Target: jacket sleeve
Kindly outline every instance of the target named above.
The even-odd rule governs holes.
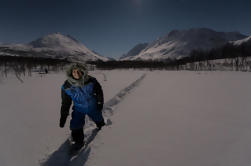
[[[104,101],[103,91],[101,86],[99,82],[98,83],[97,79],[94,79],[94,96],[96,97],[97,101],[97,103],[99,111],[102,111],[103,107]]]
[[[61,100],[62,98],[61,107],[61,111],[60,109],[61,117],[62,117],[66,118],[69,114],[70,107],[72,103],[72,101],[71,97],[67,94],[65,92],[63,89],[63,88],[67,88],[67,87],[69,83],[66,81],[62,87],[61,90]]]

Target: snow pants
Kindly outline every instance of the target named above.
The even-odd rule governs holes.
[[[89,112],[85,113],[84,113],[74,110],[71,115],[72,117],[71,122],[70,120],[70,125],[71,133],[73,141],[78,142],[82,142],[84,138],[84,133],[83,128],[85,124],[85,116],[87,113],[87,115],[91,120],[95,122],[96,125],[99,125],[100,123],[104,123],[104,119],[102,115],[102,112],[97,110],[93,110]]]

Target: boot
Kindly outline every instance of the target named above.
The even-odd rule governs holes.
[[[97,129],[100,130],[101,130],[102,127],[105,126],[105,122],[103,121],[96,123]]]
[[[84,144],[84,135],[83,128],[79,129],[75,129],[71,131],[71,133],[72,139],[75,144],[80,145]]]

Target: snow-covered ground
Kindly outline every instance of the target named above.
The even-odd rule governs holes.
[[[65,144],[69,131],[68,126],[61,130],[58,126],[60,103],[60,87],[64,79],[63,74],[50,74],[44,77],[34,77],[25,79],[23,84],[19,83],[14,79],[10,79],[5,83],[0,83],[0,103],[1,107],[0,118],[0,129],[1,133],[0,142],[1,147],[0,154],[0,164],[4,166],[9,165],[15,166],[44,165],[54,165],[59,162],[61,165],[86,166],[106,166],[149,165],[206,166],[245,166],[250,164],[251,146],[249,142],[251,138],[251,101],[251,90],[250,86],[251,76],[250,72],[220,72],[165,71],[120,70],[113,70],[109,71],[93,71],[93,75],[97,77],[103,87],[105,96],[105,102],[110,103],[116,100],[116,105],[113,109],[114,114],[104,114],[112,121],[111,125],[103,128],[93,139],[87,148],[83,150],[77,158],[70,160],[63,155]],[[111,111],[107,103],[106,113]]]
[[[214,165],[221,166],[240,166],[249,165],[251,161],[250,157],[251,147],[250,143],[251,137],[251,102],[250,104],[251,92],[250,85],[251,77],[251,73],[233,72],[202,72],[198,73],[185,71],[179,72],[156,71],[147,74],[145,78],[132,94],[120,103],[118,107],[118,112],[112,117],[113,125],[109,128],[105,128],[98,136],[86,164],[87,166],[100,165],[119,166],[136,165],[142,165],[146,166],[159,165],[196,166],[210,166]]]
[[[69,132],[69,123],[70,117],[68,117],[65,129],[59,128],[59,120],[61,101],[60,94],[61,86],[66,78],[65,73],[59,72],[61,73],[53,73],[41,76],[37,74],[33,74],[33,77],[22,77],[24,83],[21,83],[15,76],[11,75],[6,79],[0,81],[0,130],[1,134],[0,139],[0,166],[30,166],[39,165],[40,160],[44,158],[46,154],[49,154],[59,148],[62,143],[67,139]],[[137,79],[144,71],[135,72],[132,70],[109,70],[103,71],[97,70],[95,71],[90,71],[90,75],[95,76],[102,86],[104,93],[104,98],[105,102],[112,98],[115,95],[122,89]]]

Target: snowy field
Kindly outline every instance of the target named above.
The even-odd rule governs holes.
[[[25,83],[21,83],[15,76],[10,75],[7,79],[1,80],[0,85],[0,104],[1,108],[0,115],[0,130],[1,134],[0,139],[0,166],[30,166],[39,165],[39,161],[44,158],[46,154],[49,154],[54,151],[67,139],[69,132],[69,122],[70,118],[69,116],[64,129],[59,128],[59,122],[61,102],[61,91],[61,86],[66,78],[65,73],[54,73],[42,76],[35,73],[32,77],[22,77]],[[89,71],[90,75],[95,76],[102,86],[104,93],[104,101],[106,102],[115,95],[122,89],[137,79],[144,71],[133,72],[133,70],[121,70],[101,71],[98,70],[94,71]]]
[[[98,79],[103,87],[106,104],[116,100],[116,107],[108,109],[109,103],[104,113],[113,123],[109,126],[105,127],[96,135],[87,148],[82,151],[76,159],[70,160],[64,157],[64,144],[69,134],[68,123],[64,129],[58,127],[60,104],[60,87],[65,78],[64,73],[55,73],[41,77],[37,75],[24,79],[24,83],[20,83],[16,78],[11,77],[7,80],[1,81],[0,88],[0,103],[1,107],[0,118],[0,130],[1,134],[0,141],[1,148],[0,153],[0,166],[6,166],[65,165],[80,166],[84,165],[91,166],[126,166],[131,165],[136,166],[140,165],[149,166],[157,165],[184,166],[245,166],[250,165],[251,141],[251,90],[250,86],[251,80],[251,73],[245,72],[209,72],[175,71],[117,70],[109,71],[93,71],[89,73]],[[123,101],[119,96],[124,93]],[[133,85],[137,79],[137,85]]]

